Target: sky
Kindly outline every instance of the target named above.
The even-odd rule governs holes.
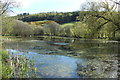
[[[33,14],[43,12],[50,12],[54,11],[57,12],[55,11],[60,12],[69,12],[76,11],[80,9],[80,5],[86,1],[84,0],[15,0],[15,3],[16,1],[18,5],[19,3],[19,7],[18,8],[14,8],[13,11],[15,12],[10,14],[13,15],[14,15],[22,13],[28,13]]]
[[[44,12],[54,12],[52,11],[57,12],[55,11],[60,12],[70,12],[80,10],[80,6],[87,0],[15,0],[13,1],[18,2],[16,3],[20,5],[18,6],[20,7],[16,8],[13,9],[14,13],[9,14],[12,15],[14,15],[22,13],[28,13],[32,14]]]

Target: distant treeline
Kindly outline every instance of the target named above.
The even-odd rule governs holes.
[[[24,22],[32,22],[46,20],[51,20],[56,22],[60,24],[72,22],[77,21],[76,17],[79,16],[79,11],[74,11],[76,12],[52,12],[44,13],[34,14],[30,15],[29,13],[25,13],[17,15],[18,20],[22,20]]]

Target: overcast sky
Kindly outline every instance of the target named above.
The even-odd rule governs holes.
[[[61,12],[70,12],[80,10],[80,7],[86,0],[14,0],[18,3],[20,3],[20,7],[18,8],[13,9],[13,12],[14,10],[15,14],[24,13],[30,13],[31,14],[43,12],[50,12],[54,11]],[[98,0],[93,0],[96,1]],[[89,1],[91,0],[88,0]]]

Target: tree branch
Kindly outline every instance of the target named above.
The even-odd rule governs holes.
[[[116,4],[120,5],[120,2],[115,2],[117,1],[109,0],[115,3]]]
[[[14,5],[12,4],[15,2],[10,2],[8,1],[4,3],[0,2],[2,6],[0,11],[0,15],[3,15],[4,13],[12,8],[13,8]]]
[[[98,26],[96,30],[97,30],[97,31],[103,27],[101,26],[103,26],[108,23],[108,21],[104,23],[100,25],[99,24],[99,28]]]
[[[119,23],[116,23],[110,19],[107,19],[106,17],[98,15],[91,15],[94,17],[101,18],[109,22],[112,22],[114,25],[119,26]]]

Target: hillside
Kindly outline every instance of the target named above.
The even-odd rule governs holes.
[[[22,20],[24,22],[33,22],[47,20],[51,20],[56,22],[60,24],[62,24],[72,22],[77,21],[76,18],[78,15],[79,17],[79,11],[75,11],[77,12],[50,12],[46,13],[32,14],[30,15],[29,13],[25,13],[17,15],[18,20]]]

